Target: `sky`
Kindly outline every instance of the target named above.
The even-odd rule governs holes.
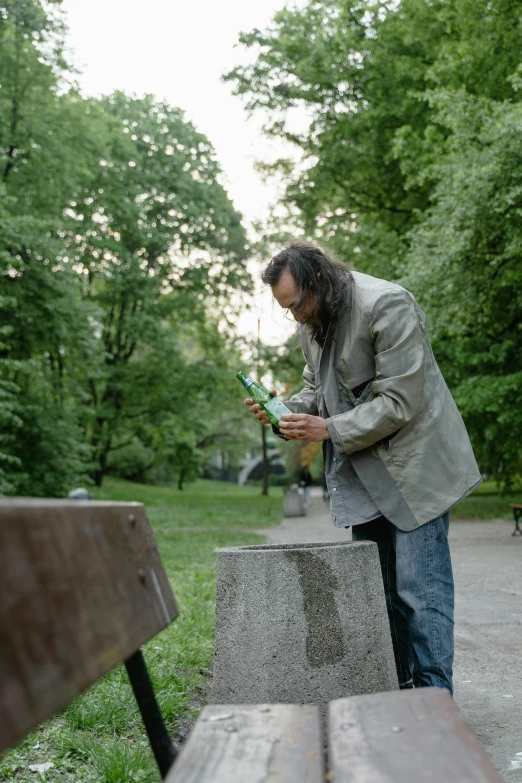
[[[72,61],[80,71],[78,80],[85,95],[108,93],[116,89],[139,95],[150,93],[185,111],[185,116],[213,143],[224,174],[222,181],[236,207],[243,214],[247,227],[251,221],[268,216],[271,204],[277,199],[278,187],[276,183],[265,184],[254,169],[255,159],[272,160],[283,152],[288,154],[282,143],[270,141],[261,134],[262,115],[248,119],[241,99],[232,95],[232,85],[222,83],[221,75],[249,56],[236,47],[240,32],[267,27],[276,11],[284,7],[284,0],[126,0],[64,0],[63,5],[69,29],[68,45]],[[257,335],[257,318],[261,319],[262,341],[278,345],[294,331],[292,325],[266,290],[259,286],[251,302],[254,310],[241,316],[239,329]],[[260,265],[252,265],[251,272],[258,278]]]

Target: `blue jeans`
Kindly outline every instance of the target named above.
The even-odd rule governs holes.
[[[403,532],[383,517],[351,528],[353,541],[370,540],[378,544],[386,600],[400,688],[438,686],[453,692],[452,677],[454,646],[453,636],[454,620],[454,586],[448,539],[449,513],[410,532]]]

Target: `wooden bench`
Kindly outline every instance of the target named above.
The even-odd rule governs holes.
[[[396,691],[335,700],[329,704],[328,726],[329,748],[323,755],[319,713],[316,707],[288,705],[231,705],[206,707],[201,714],[166,783],[260,783],[273,780],[288,783],[320,783],[327,781],[342,783],[501,783],[497,774],[455,706],[449,693],[439,687],[414,690]],[[330,771],[325,774],[325,761]]]
[[[456,707],[448,691],[437,688],[418,689],[368,695],[331,702],[329,706],[329,735],[330,741],[329,764],[335,783],[417,783],[428,781],[435,783],[500,783],[500,779]]]
[[[330,703],[328,771],[318,707],[305,705],[213,705],[205,707],[179,756],[166,730],[139,647],[177,617],[178,609],[141,504],[0,499],[0,752],[14,744],[123,660],[126,666],[161,775],[169,783],[324,783],[325,779],[343,783],[405,783],[426,781],[452,783],[501,783],[445,690],[429,689],[391,692],[338,700]]]
[[[2,637],[0,647],[0,752],[14,744],[121,662],[125,664],[160,772],[165,777],[177,754],[163,721],[140,649],[141,645],[167,626],[178,614],[177,606],[142,505],[135,503],[110,503],[90,501],[28,500],[0,499],[0,625]]]
[[[324,783],[325,758],[319,712],[319,708],[314,706],[268,704],[264,705],[212,705],[204,708],[174,766],[167,778],[167,783],[258,783],[271,781],[285,783]]]
[[[512,533],[513,536],[522,535],[522,531],[519,526],[519,521],[522,516],[522,504],[510,504],[510,508],[513,510],[513,514],[515,523],[515,528]]]

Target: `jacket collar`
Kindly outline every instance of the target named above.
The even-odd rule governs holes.
[[[332,335],[328,334],[321,351],[318,366],[318,385],[330,415],[335,415],[353,406],[349,401],[340,378],[340,361],[343,348],[349,329],[352,310],[353,284],[351,278],[346,287],[343,309],[339,321]],[[335,389],[332,389],[332,385],[328,380],[332,363],[335,376]]]

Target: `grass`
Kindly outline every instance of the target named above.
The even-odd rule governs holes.
[[[94,498],[121,501],[137,500],[144,503],[154,530],[168,528],[215,527],[223,530],[232,528],[243,529],[264,527],[276,524],[280,521],[282,492],[281,488],[271,488],[269,497],[262,497],[259,487],[239,486],[227,482],[199,480],[189,485],[182,491],[168,487],[157,487],[132,483],[108,478],[101,489],[93,490]]]
[[[509,506],[510,502],[522,504],[522,488],[517,484],[512,492],[505,495],[501,494],[497,485],[494,481],[484,481],[474,492],[458,504],[452,511],[451,519],[500,519],[513,520],[513,513]]]
[[[143,502],[180,609],[180,617],[144,647],[144,654],[162,711],[171,734],[179,740],[183,738],[204,700],[213,654],[216,550],[221,547],[263,543],[264,538],[252,532],[254,528],[279,524],[282,511],[282,489],[272,488],[269,497],[262,497],[258,487],[239,487],[230,483],[199,480],[181,492],[171,488],[140,485],[109,478],[102,488],[93,493],[97,499]],[[42,777],[28,770],[29,765],[52,761],[56,766],[45,773],[45,780],[51,783],[155,783],[160,779],[124,668],[118,667],[72,703],[60,714],[45,723],[0,760],[0,781],[38,782]]]

